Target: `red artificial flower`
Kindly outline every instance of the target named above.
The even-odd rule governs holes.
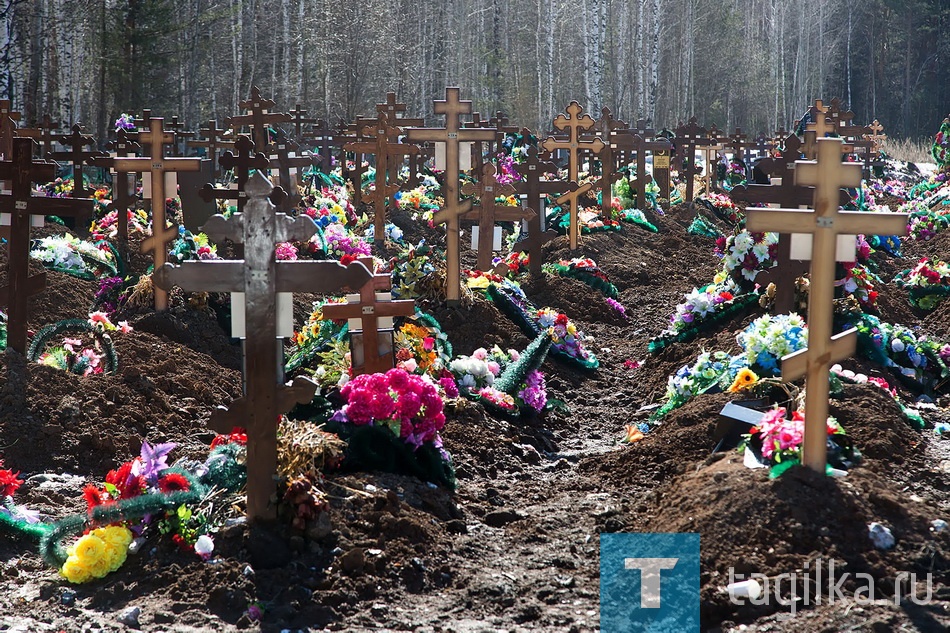
[[[732,293],[727,291],[722,291],[719,296],[725,301],[729,301],[733,300],[734,297]]]
[[[0,470],[0,498],[3,498],[7,496],[12,496],[23,482],[24,481],[18,479],[19,471],[15,472],[11,470]]]
[[[555,320],[555,324],[566,326],[568,323],[568,318],[565,314],[561,313],[559,313]]]
[[[247,442],[246,428],[234,426],[232,429],[231,433],[227,435],[217,435],[212,442],[210,448],[213,449],[220,445],[231,443],[235,443],[246,446]]]
[[[119,490],[121,499],[132,498],[141,494],[145,487],[145,482],[142,476],[134,476],[131,474],[132,462],[130,461],[125,463],[116,470],[109,471],[105,478],[106,483],[113,485]]]
[[[357,257],[351,254],[343,254],[339,260],[342,265],[346,266],[353,262],[357,260]]]
[[[164,493],[168,494],[173,492],[186,491],[190,490],[190,485],[187,479],[180,473],[169,473],[159,479],[159,489]]]
[[[87,504],[87,509],[90,514],[96,506],[103,505],[104,502],[101,491],[92,484],[87,484],[83,490],[83,496]]]

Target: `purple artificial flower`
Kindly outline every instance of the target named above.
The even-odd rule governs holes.
[[[143,441],[140,457],[139,459],[134,460],[131,471],[133,475],[137,476],[141,475],[153,485],[157,483],[158,475],[160,472],[168,468],[167,459],[168,454],[178,445],[173,442],[157,444],[154,446],[149,445],[147,441]]]

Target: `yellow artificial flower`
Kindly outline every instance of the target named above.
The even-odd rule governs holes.
[[[489,285],[490,282],[488,278],[484,276],[480,276],[476,277],[468,278],[467,283],[468,287],[475,289],[486,289]]]
[[[72,583],[78,584],[87,582],[93,578],[90,569],[74,557],[70,556],[64,564],[60,572],[62,576]]]
[[[757,382],[759,378],[755,373],[748,368],[743,368],[738,374],[735,380],[729,388],[728,392],[737,392],[751,386]]]
[[[105,544],[99,537],[92,534],[86,534],[80,538],[72,548],[72,555],[81,561],[91,561],[102,557],[105,552]]]

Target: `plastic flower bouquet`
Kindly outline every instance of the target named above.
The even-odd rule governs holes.
[[[52,236],[40,239],[33,244],[30,251],[30,257],[43,263],[45,267],[86,279],[93,279],[101,275],[114,276],[118,273],[117,257],[107,242],[92,243],[78,238],[67,233],[61,236]]]
[[[894,280],[896,285],[907,290],[909,302],[913,305],[922,309],[931,310],[950,293],[950,265],[941,260],[931,260],[925,257],[919,260],[915,267],[898,273]]]
[[[779,361],[783,357],[807,346],[807,330],[803,318],[796,313],[777,315],[766,315],[755,320],[742,332],[737,337],[737,342],[743,349],[746,364],[759,369],[759,375],[775,376],[780,373]]]
[[[329,257],[339,259],[345,256],[357,258],[371,255],[371,245],[361,237],[353,234],[343,225],[335,223],[329,225],[311,239],[311,245],[320,243],[318,235],[326,242],[326,253]]]
[[[610,298],[616,299],[619,294],[617,287],[611,283],[608,277],[593,259],[588,257],[579,257],[568,260],[561,260],[557,263],[545,264],[542,268],[548,273],[577,279]]]
[[[650,417],[657,419],[678,408],[697,395],[711,391],[724,389],[732,383],[733,377],[743,366],[741,357],[733,357],[723,351],[709,352],[703,351],[692,365],[684,365],[673,375],[668,378],[667,388],[664,398],[667,402]]]
[[[720,218],[733,224],[739,224],[744,222],[744,216],[742,212],[728,196],[712,192],[707,192],[697,197],[695,201],[701,204],[707,208]]]
[[[752,233],[743,229],[717,243],[717,253],[722,256],[722,265],[721,270],[731,277],[741,286],[750,287],[758,273],[776,265],[776,252],[778,237],[778,233]]]

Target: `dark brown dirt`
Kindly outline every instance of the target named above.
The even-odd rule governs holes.
[[[930,531],[930,520],[948,517],[949,445],[909,426],[890,397],[870,386],[849,386],[831,409],[866,457],[845,479],[827,479],[800,469],[776,480],[742,466],[737,453],[711,455],[716,414],[730,398],[724,393],[697,398],[671,414],[642,441],[628,447],[619,443],[625,423],[644,421],[665,390],[667,377],[704,350],[736,351],[735,333],[761,312],[740,315],[704,336],[650,356],[646,349],[686,290],[710,282],[717,264],[710,239],[685,234],[696,210],[684,205],[651,219],[662,231],[655,235],[629,225],[621,232],[584,236],[579,253],[595,258],[619,289],[629,317],[626,321],[609,308],[600,294],[575,280],[553,277],[524,281],[523,288],[536,303],[564,310],[590,335],[602,367],[582,373],[549,359],[545,364],[550,396],[564,400],[566,409],[519,421],[495,418],[473,404],[452,413],[442,435],[458,469],[459,489],[454,494],[409,477],[377,473],[327,474],[331,506],[327,535],[309,541],[279,528],[250,534],[240,522],[219,529],[214,563],[204,563],[155,537],[117,572],[89,585],[69,586],[39,560],[33,544],[20,539],[0,539],[0,629],[23,631],[124,630],[117,617],[128,607],[139,607],[142,631],[195,631],[257,628],[242,615],[253,601],[264,607],[262,630],[583,631],[598,630],[598,534],[622,531],[690,531],[702,536],[702,617],[704,630],[799,631],[947,630],[950,536]],[[177,457],[201,458],[212,435],[204,427],[212,408],[240,394],[240,354],[213,311],[190,309],[179,294],[168,314],[135,313],[132,334],[116,335],[121,370],[111,377],[77,377],[25,362],[13,352],[0,357],[0,455],[27,479],[16,500],[55,518],[82,509],[81,487],[138,453],[141,440],[178,442]],[[729,570],[775,574],[793,571],[817,556],[838,558],[852,571],[872,574],[884,592],[898,571],[934,574],[934,604],[826,605],[789,614],[788,608],[736,606],[722,592]],[[529,340],[492,305],[477,295],[471,307],[433,309],[459,354],[489,345],[522,348]],[[86,313],[96,284],[50,272],[47,292],[31,301],[31,328]],[[913,310],[895,287],[881,290],[881,316],[950,340],[950,301],[928,315]],[[906,259],[893,261],[876,254],[885,281],[924,254],[946,259],[950,233],[924,244],[905,245]],[[871,520],[889,524],[899,544],[887,553],[874,549],[866,534]],[[548,261],[572,256],[564,237],[545,247]],[[929,423],[950,418],[942,398],[937,409],[923,411]],[[412,234],[437,243],[436,233],[423,227]],[[298,316],[305,313],[312,297],[298,297]],[[849,361],[851,367],[884,375],[880,369]],[[625,360],[644,361],[639,369],[624,368]]]

